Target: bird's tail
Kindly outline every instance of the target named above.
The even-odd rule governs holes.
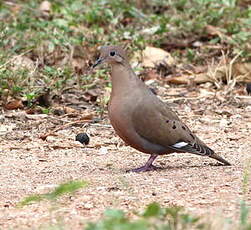
[[[222,163],[226,166],[230,166],[231,164],[220,156],[214,153],[214,154],[208,156],[215,159]]]

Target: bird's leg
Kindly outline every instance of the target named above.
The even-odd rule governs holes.
[[[153,161],[157,158],[158,155],[152,154],[144,166],[134,169],[126,171],[129,172],[139,172],[152,171],[160,168],[158,167],[157,167],[153,165],[152,166]]]

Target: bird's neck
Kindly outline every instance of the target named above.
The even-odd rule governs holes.
[[[129,64],[121,64],[115,63],[117,64],[112,65],[112,71],[111,75],[112,79],[112,92],[111,97],[122,95],[125,95],[132,92],[132,90],[135,90],[139,84],[143,84],[143,82],[136,76],[131,67]]]

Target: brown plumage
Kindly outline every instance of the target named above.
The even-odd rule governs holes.
[[[135,75],[129,63],[125,52],[121,47],[115,46],[107,46],[101,48],[100,58],[96,62],[93,67],[105,62],[111,65],[112,69],[111,75],[112,77],[112,91],[108,109],[110,121],[116,132],[127,144],[140,151],[146,153],[151,154],[150,158],[144,166],[130,171],[139,172],[153,170],[157,168],[152,163],[158,155],[169,154],[175,152],[187,152],[203,156],[207,156],[215,159],[226,165],[231,164],[218,155],[196,136],[189,129],[168,106],[149,90],[145,84]]]

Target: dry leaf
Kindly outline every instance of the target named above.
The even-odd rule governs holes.
[[[208,82],[213,82],[221,80],[226,80],[226,72],[229,71],[230,66],[228,65],[223,65],[219,67],[214,66],[209,68],[207,72],[208,73],[203,73],[191,75],[185,75],[172,77],[166,80],[169,82],[175,84],[189,84],[193,82],[198,84]],[[251,63],[237,63],[232,66],[233,70],[232,69],[233,74],[232,74],[234,79],[238,82],[250,82],[251,80]]]
[[[235,63],[233,66],[233,71],[234,75],[238,76],[237,77],[237,81],[240,82],[251,82],[251,62],[247,63]]]
[[[14,100],[7,102],[8,103],[3,106],[8,110],[20,109],[24,108],[24,106],[22,102],[23,101],[16,99],[18,100]]]
[[[166,81],[175,84],[183,84],[200,83],[209,82],[213,80],[205,73],[200,73],[202,74],[191,75],[187,75],[177,76],[166,79]]]
[[[70,107],[64,106],[63,109],[65,114],[70,114],[79,113],[77,110]]]
[[[169,53],[162,49],[153,47],[146,47],[144,51],[142,53],[143,60],[142,61],[142,66],[147,67],[153,68],[160,64],[167,65],[173,65],[175,61],[174,60],[170,54],[171,53]]]
[[[95,114],[96,113],[87,110],[87,111],[84,112],[81,116],[80,120],[92,120],[94,118]]]

